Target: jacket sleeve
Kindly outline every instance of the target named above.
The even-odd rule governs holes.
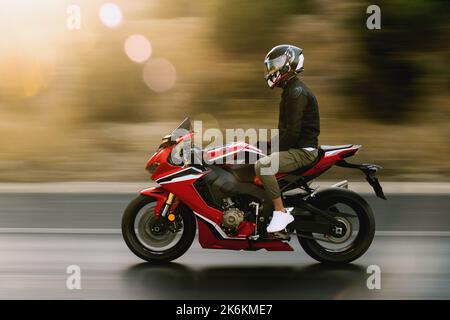
[[[285,123],[286,127],[284,130],[280,130],[280,134],[279,147],[280,151],[285,151],[290,148],[295,147],[300,136],[302,119],[304,111],[308,103],[308,99],[306,95],[301,93],[301,87],[299,92],[295,92],[291,96],[286,106],[287,107],[286,114]]]

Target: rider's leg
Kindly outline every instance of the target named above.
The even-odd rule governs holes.
[[[262,182],[266,191],[272,200],[274,205],[274,212],[270,223],[267,228],[267,232],[274,232],[282,230],[294,219],[290,212],[284,208],[281,196],[281,192],[275,174],[278,172],[289,172],[297,169],[298,165],[293,156],[290,152],[286,151],[282,152],[277,152],[270,155],[259,160],[255,163],[255,172]]]
[[[257,161],[255,164],[255,172],[262,182],[266,191],[272,199],[274,206],[274,213],[271,222],[267,228],[267,232],[274,232],[282,230],[291,222],[293,221],[293,217],[290,213],[291,207],[287,210],[284,208],[278,183],[275,176],[276,172],[290,172],[295,170],[312,162],[317,156],[317,150],[308,151],[303,149],[291,149],[288,151],[274,153]]]
[[[255,172],[263,184],[266,191],[272,200],[277,200],[274,203],[275,208],[282,209],[283,205],[281,199],[281,194],[277,179],[276,180],[275,174],[280,172],[288,172],[296,170],[299,167],[292,153],[288,151],[284,151],[280,152],[276,152],[259,160],[255,164]]]
[[[273,199],[274,209],[276,211],[283,211],[281,212],[285,211],[285,210],[282,199],[283,198],[280,197]]]

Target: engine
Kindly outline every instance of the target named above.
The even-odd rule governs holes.
[[[224,213],[221,222],[221,227],[229,234],[236,234],[241,223],[244,221],[257,222],[257,217],[255,210],[258,210],[258,214],[262,213],[263,208],[261,204],[266,196],[265,191],[253,184],[253,167],[246,166],[237,171],[234,169],[230,171],[229,169],[216,166],[209,166],[211,172],[204,177],[204,180],[200,179],[195,182],[194,186],[205,201],[212,207],[219,209]],[[258,206],[253,205],[258,203]]]
[[[237,208],[233,207],[231,208],[230,208],[225,211],[224,212],[222,220],[222,224],[224,228],[230,231],[235,230],[244,219],[244,212]]]
[[[222,227],[227,233],[231,234],[235,234],[240,224],[244,221],[256,221],[255,216],[255,208],[250,204],[255,200],[251,196],[245,195],[239,195],[223,199],[222,208],[224,213],[222,217]]]

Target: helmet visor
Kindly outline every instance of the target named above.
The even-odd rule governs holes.
[[[287,59],[286,55],[282,55],[278,57],[270,60],[266,60],[265,63],[265,74],[266,78],[270,75],[282,68],[286,63]]]

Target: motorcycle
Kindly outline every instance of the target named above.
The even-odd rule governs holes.
[[[190,121],[187,117],[173,133],[163,138],[163,142],[147,163],[146,168],[158,185],[144,190],[126,207],[122,220],[122,234],[127,245],[134,254],[146,261],[157,263],[169,262],[182,256],[192,244],[198,231],[198,240],[202,248],[213,249],[285,251],[294,251],[289,244],[291,235],[296,236],[303,250],[315,260],[325,263],[349,263],[364,254],[371,244],[375,233],[375,220],[369,204],[357,193],[348,189],[348,183],[344,180],[328,188],[321,190],[311,188],[310,182],[334,166],[361,170],[379,198],[386,199],[381,186],[375,174],[382,168],[374,164],[355,164],[345,161],[360,149],[361,145],[320,146],[317,159],[309,165],[293,172],[276,174],[285,206],[294,208],[292,214],[295,218],[281,235],[267,233],[266,228],[273,212],[273,204],[266,194],[261,181],[254,175],[254,165],[246,163],[231,163],[221,160],[251,155],[259,157],[266,156],[261,149],[246,143],[238,142],[204,150],[192,144],[187,152],[184,147],[175,153],[177,147],[194,137]],[[186,134],[180,135],[179,130],[185,130]]]

